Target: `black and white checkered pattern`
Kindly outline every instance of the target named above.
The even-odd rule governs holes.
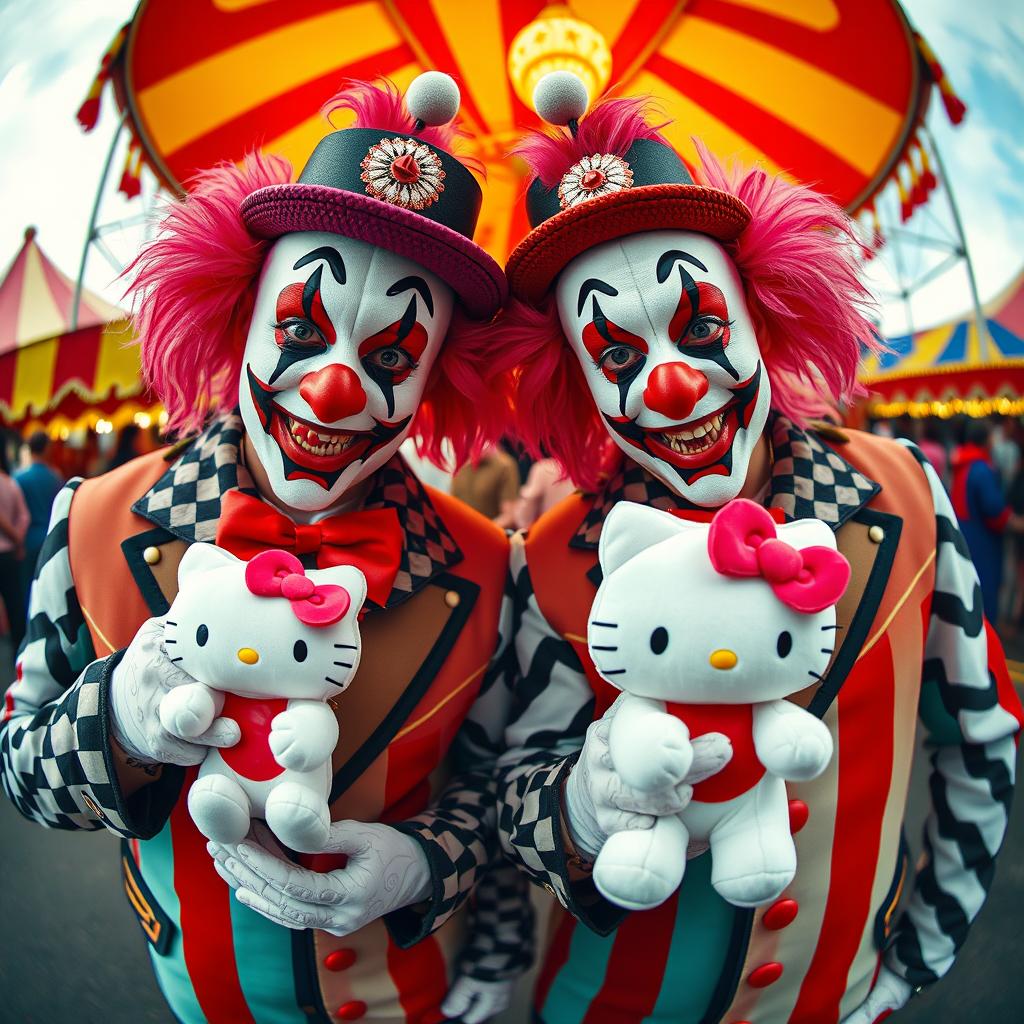
[[[784,417],[776,416],[771,426],[773,446],[773,464],[768,505],[782,509],[789,519],[817,518],[836,530],[881,489],[877,483],[868,479],[834,450],[826,445],[811,431],[802,431]]]
[[[529,883],[522,873],[499,854],[492,860],[471,901],[472,923],[457,966],[459,972],[482,981],[501,981],[517,977],[531,966],[533,958],[533,915],[529,900]]]
[[[214,421],[187,449],[149,491],[134,503],[132,510],[189,543],[214,542],[223,496],[229,490],[240,487],[252,491],[252,480],[238,461],[243,432],[241,417],[237,415],[229,415]]]
[[[80,482],[74,479],[55,498],[48,535],[39,556],[31,596],[27,637],[17,659],[17,678],[7,692],[0,728],[0,776],[6,793],[23,816],[49,827],[80,830],[107,829],[125,837],[153,835],[157,825],[146,812],[160,801],[122,799],[109,753],[106,690],[117,656],[97,660],[72,581],[68,550],[68,519],[73,496]]]

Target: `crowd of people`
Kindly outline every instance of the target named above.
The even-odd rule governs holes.
[[[914,441],[932,464],[948,492],[980,579],[986,618],[999,625],[1004,636],[1014,636],[1024,629],[1024,459],[1024,426],[1017,420],[1007,417],[989,419],[961,417],[945,420],[934,418],[915,420],[908,418],[875,422],[873,429],[878,433]]]
[[[36,432],[21,446],[18,468],[13,470],[7,444],[0,445],[0,589],[13,649],[17,650],[24,636],[29,592],[36,563],[46,535],[52,504],[64,481],[48,461],[49,437],[43,432]]]

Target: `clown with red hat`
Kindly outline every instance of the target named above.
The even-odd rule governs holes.
[[[532,230],[511,255],[507,268],[512,299],[496,329],[495,345],[514,383],[515,431],[532,453],[554,457],[580,489],[512,541],[518,694],[499,773],[499,818],[504,851],[559,902],[534,998],[536,1020],[548,1024],[582,1020],[674,1024],[751,1021],[873,1024],[948,971],[982,903],[1006,823],[1021,713],[996,635],[981,617],[976,574],[941,482],[915,447],[814,421],[858,393],[855,374],[861,351],[877,347],[857,272],[858,248],[847,216],[825,197],[760,170],[726,169],[698,143],[699,166],[691,170],[648,120],[642,99],[604,99],[591,108],[583,82],[558,71],[539,82],[534,105],[554,129],[527,137],[517,149],[534,173],[526,198]],[[681,886],[653,909],[627,910],[606,898],[594,880],[594,861],[610,837],[684,811],[697,783],[723,769],[734,752],[726,737],[711,731],[692,740],[693,759],[681,756],[678,723],[661,710],[646,719],[645,772],[657,785],[634,789],[618,773],[608,739],[624,701],[594,665],[593,650],[617,652],[616,671],[629,672],[625,650],[670,660],[675,644],[727,675],[739,661],[703,630],[669,634],[646,590],[632,604],[649,612],[642,622],[589,622],[601,577],[599,546],[609,513],[626,501],[700,520],[738,496],[766,506],[780,522],[817,520],[829,527],[853,574],[822,652],[829,666],[789,699],[827,727],[836,754],[818,778],[786,784],[797,869],[789,885],[767,904],[735,905],[712,886],[712,856],[692,845]],[[913,870],[900,835],[919,719],[935,747],[924,859]],[[589,649],[589,626],[609,638]],[[786,658],[791,647],[780,642],[766,657]],[[735,630],[726,602],[717,613]]]

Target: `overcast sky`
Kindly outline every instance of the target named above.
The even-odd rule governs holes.
[[[73,118],[110,39],[135,8],[135,0],[0,0],[0,137],[5,141],[0,150],[0,266],[5,266],[20,245],[25,226],[35,223],[44,249],[71,278],[76,276],[93,197],[116,121],[114,105],[106,94],[101,122],[90,136],[82,133]],[[1024,266],[1024,204],[1021,186],[1024,169],[1024,5],[1015,0],[909,0],[904,5],[912,21],[932,45],[969,109],[967,120],[957,130],[950,127],[939,102],[933,102],[930,123],[945,158],[965,226],[983,300],[996,294]],[[970,300],[964,271],[959,267],[921,291],[913,304],[913,320],[916,328],[939,322],[968,310]],[[112,267],[93,249],[86,273],[87,285],[115,302],[119,294]],[[949,217],[939,196],[928,212],[915,219],[914,229],[933,234],[949,231]],[[139,213],[140,203],[125,203],[110,187],[101,216],[105,223]],[[142,237],[139,230],[113,235],[118,257],[128,259]],[[901,333],[905,322],[903,303],[887,305],[885,323],[891,333]],[[931,258],[918,251],[903,254],[909,271],[924,272]],[[122,152],[114,162],[113,183],[120,179]],[[891,250],[879,264],[892,264]]]

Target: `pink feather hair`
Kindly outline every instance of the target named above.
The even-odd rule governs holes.
[[[771,383],[773,408],[800,424],[864,393],[855,378],[861,353],[882,348],[869,318],[870,295],[858,277],[856,261],[859,246],[849,217],[827,197],[756,168],[725,167],[698,141],[697,183],[724,191],[741,199],[752,212],[751,223],[737,240],[722,244],[738,270]],[[550,454],[577,485],[592,490],[598,483],[612,446],[576,357],[564,336],[553,296],[534,307],[513,299],[496,325],[492,336],[502,364],[493,368],[508,381],[514,408],[514,432],[535,458]],[[580,123],[576,139],[562,131],[555,137],[533,133],[515,150],[549,188],[584,154],[598,152],[624,154],[636,139],[660,137],[645,119],[646,103],[642,99],[601,101]]]
[[[238,379],[263,261],[273,242],[250,235],[238,212],[245,198],[260,188],[290,181],[292,168],[284,159],[252,153],[238,165],[226,163],[196,175],[186,199],[169,207],[157,238],[144,249],[129,268],[144,381],[166,406],[169,436],[183,436],[200,431],[209,418],[234,409],[238,400]],[[442,439],[449,438],[458,464],[475,456],[500,437],[507,422],[507,403],[493,399],[488,359],[492,346],[488,325],[473,322],[457,308],[430,377],[411,433],[421,451],[439,466],[446,463]],[[325,114],[344,108],[356,113],[354,126],[411,134],[448,150],[461,133],[451,125],[413,131],[414,124],[395,85],[350,82],[324,106]]]

